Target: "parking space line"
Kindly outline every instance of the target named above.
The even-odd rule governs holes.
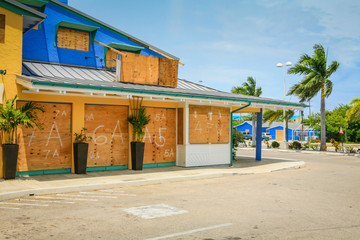
[[[62,196],[77,197],[83,197],[98,198],[108,198],[115,199],[118,197],[114,196],[102,196],[98,195],[100,196],[86,195],[81,195],[65,194],[55,194],[58,196]]]
[[[114,193],[116,194],[110,193],[104,193],[88,192],[79,192],[82,194],[90,194],[88,195],[92,194],[96,195],[111,196],[136,196],[136,194],[124,194],[126,193],[121,194],[121,193],[118,194]]]
[[[157,240],[169,238],[173,237],[177,237],[178,236],[190,234],[203,231],[211,230],[223,227],[231,226],[233,224],[231,223],[225,223],[223,224],[212,226],[201,228],[196,229],[182,232],[171,234],[163,236],[153,238],[145,239],[148,240]]]
[[[100,190],[98,191],[105,192],[110,192],[119,193],[123,193],[126,191],[114,190]]]
[[[14,199],[20,201],[24,201],[39,202],[54,203],[59,203],[70,204],[74,204],[75,202],[58,201],[56,200],[46,200],[30,199]]]
[[[9,209],[14,210],[18,210],[21,208],[9,207],[0,207],[0,209]]]
[[[98,201],[98,199],[88,199],[72,198],[60,197],[56,197],[40,196],[34,196],[34,198],[47,199],[58,199],[69,200],[84,201]]]
[[[49,205],[43,204],[37,204],[33,203],[35,204],[29,203],[20,203],[4,202],[0,202],[0,204],[13,205],[18,205],[33,206],[42,206],[46,207],[45,206],[47,207]]]

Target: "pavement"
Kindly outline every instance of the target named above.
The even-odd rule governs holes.
[[[228,176],[266,173],[290,169],[302,168],[306,165],[304,161],[284,158],[263,158],[262,161],[255,161],[254,157],[242,156],[237,156],[232,167],[228,165],[186,168],[180,167],[147,168],[141,171],[125,170],[97,172],[90,172],[86,174],[79,175],[75,174],[60,174],[46,175],[23,177],[19,177],[14,180],[0,180],[0,201],[36,195],[42,195],[60,193],[106,189],[133,186],[137,186],[175,182],[222,177]]]

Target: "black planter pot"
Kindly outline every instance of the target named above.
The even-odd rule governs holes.
[[[143,142],[131,142],[131,151],[132,165],[132,169],[135,170],[142,170],[143,168],[143,163],[144,151],[145,143]]]
[[[74,159],[75,173],[78,174],[86,174],[87,161],[88,151],[88,143],[73,143],[74,153]]]
[[[2,144],[3,156],[3,173],[4,179],[15,179],[16,175],[17,160],[18,156],[19,145],[17,144]]]

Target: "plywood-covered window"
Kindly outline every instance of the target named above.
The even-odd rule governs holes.
[[[4,43],[5,41],[5,15],[0,14],[0,43]]]
[[[90,32],[83,31],[72,29],[67,28],[59,27],[57,33],[57,47],[61,48],[78,50],[83,51],[89,51],[90,36]]]

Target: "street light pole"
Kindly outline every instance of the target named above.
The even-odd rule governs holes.
[[[283,69],[283,85],[284,89],[283,96],[283,100],[285,101],[286,94],[285,81],[285,74],[286,76],[285,68],[286,66],[290,66],[293,64],[289,61],[284,64],[280,63],[279,63],[275,66],[280,67],[284,68]],[[283,110],[283,117],[284,115],[283,124],[283,134],[284,142],[286,142],[287,143],[286,138],[286,133],[287,135],[286,129],[285,112],[285,107]],[[287,145],[286,144],[286,149],[287,147]]]

